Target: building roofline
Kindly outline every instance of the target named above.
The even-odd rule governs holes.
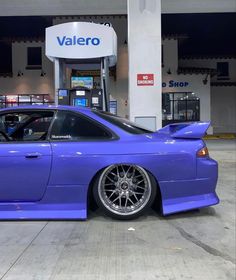
[[[196,67],[179,67],[177,71],[178,74],[185,74],[183,75],[190,74],[208,74],[212,76],[216,75],[217,74],[217,70],[213,68]]]
[[[45,38],[43,37],[5,37],[0,39],[0,42],[13,43],[30,42],[45,42]]]
[[[11,72],[5,72],[7,73],[3,72],[0,72],[0,77],[3,78],[1,77],[6,78],[13,77],[13,73]]]
[[[211,86],[236,86],[236,82],[222,81],[220,82],[211,82]]]
[[[76,20],[80,19],[85,20],[102,19],[106,19],[123,18],[127,18],[127,14],[93,14],[89,14],[85,15],[52,15],[52,20],[67,20],[69,19]]]
[[[208,55],[204,54],[200,55],[183,55],[178,58],[184,60],[199,59],[229,59],[236,58],[236,53],[234,54],[218,54]]]
[[[166,33],[168,34],[162,34],[162,39],[164,40],[168,39],[166,40],[177,39],[175,40],[180,39],[185,39],[189,38],[189,36],[185,34],[178,34],[176,33],[170,34]]]

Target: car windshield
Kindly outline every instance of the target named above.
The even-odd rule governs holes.
[[[141,126],[124,118],[122,118],[107,112],[94,110],[93,112],[100,117],[116,126],[117,126],[123,130],[132,134],[143,134],[152,133],[155,131],[150,130],[147,128]]]

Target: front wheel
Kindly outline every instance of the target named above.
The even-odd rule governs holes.
[[[116,164],[108,167],[104,170],[102,172],[96,181],[93,190],[95,199],[99,207],[103,209],[107,215],[120,219],[131,219],[140,216],[147,209],[151,206],[156,194],[156,186],[155,181],[152,176],[148,174],[148,172],[141,167],[136,165],[120,164]]]

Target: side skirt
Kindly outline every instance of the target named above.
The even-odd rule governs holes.
[[[53,220],[74,219],[83,220],[87,219],[87,192],[88,186],[82,185],[66,185],[62,186],[61,185],[57,186],[48,186],[46,191],[43,197],[40,201],[34,202],[0,202],[0,220],[42,220],[44,219],[49,220]]]

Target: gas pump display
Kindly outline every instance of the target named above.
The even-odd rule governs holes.
[[[88,107],[88,99],[86,98],[74,98],[73,101],[73,105],[75,106],[79,106]]]

